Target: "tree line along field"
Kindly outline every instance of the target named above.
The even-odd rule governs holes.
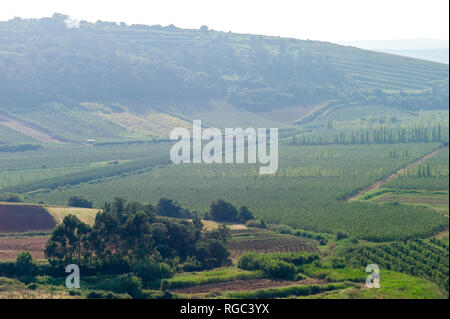
[[[314,145],[329,144],[371,144],[375,143],[380,144],[422,142],[443,142],[448,144],[449,138],[449,131],[448,112],[444,111],[438,112],[420,112],[414,115],[410,114],[406,114],[400,117],[393,115],[388,116],[380,114],[374,115],[367,115],[354,119],[351,106],[343,105],[341,112],[347,115],[348,119],[341,119],[337,120],[333,117],[327,118],[321,118],[313,122],[320,127],[306,133],[292,136],[292,144]],[[305,124],[304,126],[310,126],[313,124]]]
[[[422,190],[441,191],[449,189],[449,149],[447,148],[434,156],[417,166],[406,170],[402,172],[400,172],[398,178],[392,180],[386,183],[384,186],[389,188],[405,190],[412,189]]]
[[[272,176],[261,176],[257,174],[258,166],[245,164],[233,165],[198,164],[184,165],[166,165],[153,168],[146,172],[136,172],[130,175],[103,178],[94,183],[75,184],[64,186],[64,179],[59,177],[61,186],[56,189],[25,194],[27,200],[35,202],[42,200],[49,204],[65,204],[72,194],[81,194],[94,200],[94,206],[99,207],[103,202],[111,200],[118,195],[142,202],[155,202],[163,197],[171,197],[184,206],[202,213],[208,208],[211,201],[221,198],[225,198],[235,204],[248,206],[258,218],[262,218],[269,223],[282,223],[296,228],[321,232],[333,233],[340,230],[358,238],[376,241],[385,241],[427,236],[448,228],[448,220],[443,216],[423,207],[357,202],[345,203],[345,198],[381,179],[409,163],[439,147],[439,143],[406,143],[408,144],[336,145],[318,146],[280,145],[280,160],[278,172]],[[394,150],[399,156],[392,157]],[[13,164],[20,167],[20,161]]]
[[[28,188],[32,187],[41,188],[54,183],[64,186],[68,183],[75,183],[83,175],[85,180],[91,180],[98,176],[117,175],[126,171],[133,171],[154,165],[155,159],[168,158],[170,147],[169,143],[142,143],[104,144],[91,146],[81,145],[67,145],[61,146],[47,145],[43,148],[34,151],[16,152],[0,152],[1,169],[0,174],[0,192],[6,192],[5,188],[22,187],[16,191],[21,192],[23,187]],[[42,184],[44,180],[46,185],[29,186],[34,182]]]

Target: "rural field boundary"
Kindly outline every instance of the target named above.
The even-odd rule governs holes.
[[[41,131],[26,125],[23,123],[14,119],[7,117],[3,115],[0,115],[0,121],[4,126],[28,136],[36,140],[43,142],[48,142],[60,144],[64,144],[64,142],[49,135]]]
[[[363,195],[368,192],[374,191],[378,189],[385,183],[389,181],[398,177],[399,173],[404,171],[409,168],[413,168],[422,163],[428,159],[436,155],[440,152],[444,150],[448,146],[443,146],[423,156],[417,160],[396,171],[396,172],[392,174],[387,177],[380,180],[376,182],[370,186],[360,191],[356,194],[349,197],[345,200],[346,202],[354,200],[359,198]]]

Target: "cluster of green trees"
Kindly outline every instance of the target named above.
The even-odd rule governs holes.
[[[206,217],[212,219],[216,221],[235,222],[240,222],[244,223],[250,220],[254,219],[254,215],[246,206],[242,206],[238,209],[230,203],[222,199],[218,199],[218,200],[211,203],[209,212],[208,212]]]
[[[109,177],[120,175],[124,176],[136,172],[142,172],[150,169],[158,165],[168,164],[167,156],[162,155],[155,158],[138,160],[115,165],[111,165],[102,167],[98,167],[74,173],[69,173],[62,176],[58,176],[35,180],[30,182],[14,186],[6,187],[2,189],[4,191],[22,193],[28,192],[39,189],[41,190],[45,189],[50,190],[65,186],[74,185],[95,180],[100,180]]]
[[[403,170],[399,171],[399,177],[386,182],[385,187],[399,189],[435,190],[440,191],[449,189],[449,157],[448,148],[442,150],[437,154],[428,159],[423,163],[414,167],[409,167]]]
[[[295,229],[290,226],[286,225],[278,225],[270,228],[274,229],[277,232],[283,234],[287,234],[299,237],[303,237],[313,239],[319,242],[320,245],[325,245],[331,237],[333,235],[329,234],[321,234],[310,231],[298,229]]]
[[[20,152],[37,150],[42,148],[42,146],[41,145],[29,144],[20,144],[18,145],[9,145],[1,146],[0,144],[0,152]]]
[[[436,166],[432,166],[432,164],[428,162],[428,163],[415,166],[416,167],[409,167],[404,170],[399,171],[399,176],[412,177],[448,177],[449,175],[449,167],[447,166],[442,165]]]
[[[160,216],[170,217],[177,218],[192,218],[196,216],[197,214],[196,212],[192,212],[187,209],[182,208],[177,202],[170,199],[165,198],[161,198],[158,202],[156,206],[156,213]]]
[[[62,224],[56,227],[45,248],[45,255],[51,265],[58,268],[73,263],[85,268],[89,271],[94,272],[99,271],[103,272],[124,273],[133,271],[144,281],[151,281],[172,276],[175,271],[186,269],[205,269],[222,266],[227,263],[229,254],[225,247],[225,243],[229,235],[227,228],[222,226],[217,230],[205,232],[200,219],[196,218],[191,221],[157,216],[158,209],[150,205],[143,205],[136,202],[127,202],[123,199],[116,198],[114,202],[105,204],[102,211],[97,214],[94,225],[90,226],[80,221],[77,217],[70,215],[65,217]],[[159,213],[161,213],[162,205],[159,205]]]
[[[24,201],[23,197],[19,194],[15,193],[0,193],[0,201],[9,202],[22,202]]]
[[[389,144],[402,143],[425,142],[437,142],[448,143],[449,138],[448,133],[448,126],[438,125],[417,126],[407,127],[389,126],[385,126],[374,128],[367,128],[353,129],[349,128],[332,130],[331,132],[326,132],[311,134],[306,134],[299,136],[293,136],[294,144],[311,145],[342,144]]]
[[[344,255],[346,263],[356,266],[365,267],[370,264],[375,263],[382,269],[391,270],[406,273],[432,281],[448,291],[449,285],[449,274],[448,270],[449,260],[449,249],[448,244],[441,240],[434,239],[432,240],[422,240],[418,239],[402,242],[396,242],[388,244],[373,246],[366,246],[349,249]]]
[[[84,196],[80,195],[74,195],[70,197],[69,197],[67,205],[73,207],[92,208],[93,206],[93,201],[85,198]]]
[[[50,269],[49,265],[44,263],[37,262],[33,259],[31,254],[27,251],[21,251],[17,256],[15,261],[12,260],[8,261],[0,261],[0,276],[8,277],[12,278],[17,277],[19,278],[30,277],[38,275],[49,275],[53,273],[54,269]],[[64,268],[59,272],[60,276],[64,274]]]
[[[299,266],[311,263],[320,258],[316,253],[306,253],[302,252],[292,253],[267,253],[269,254],[249,252],[243,254],[238,261],[238,267],[241,269],[254,271],[257,270],[261,270],[268,276],[272,278],[288,279],[292,280],[295,279],[297,272],[296,266]]]

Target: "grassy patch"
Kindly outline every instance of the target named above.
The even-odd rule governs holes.
[[[254,291],[230,292],[223,296],[230,298],[249,299],[257,299],[280,298],[286,298],[290,296],[302,296],[311,295],[327,291],[342,289],[349,287],[349,284],[343,283],[338,284],[316,285],[297,285],[287,286],[279,288],[274,288],[262,289]]]
[[[309,277],[321,279],[331,282],[350,281],[363,283],[368,275],[362,269],[346,268],[340,268],[336,269],[332,268],[319,267],[312,265],[306,265],[301,268],[301,272]]]
[[[237,280],[241,280],[258,279],[264,277],[262,271],[245,271],[240,269],[234,268],[221,268],[209,271],[196,272],[184,273],[176,274],[175,277],[168,280],[170,289],[176,289],[189,287],[199,285],[233,281]]]
[[[95,221],[95,217],[99,210],[97,209],[69,207],[45,206],[46,210],[51,214],[57,223],[57,224],[61,224],[65,216],[71,214],[77,217],[83,222],[89,225],[93,225]]]

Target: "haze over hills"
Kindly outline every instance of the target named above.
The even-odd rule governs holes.
[[[343,43],[341,44],[350,45],[364,49],[388,53],[400,55],[442,63],[449,64],[449,40],[427,39],[405,39],[403,40],[383,40],[361,41],[356,41]]]
[[[154,138],[166,138],[173,127],[189,126],[192,119],[199,118],[207,124],[219,127],[289,125],[311,121],[320,115],[335,109],[358,105],[408,111],[435,109],[448,109],[448,65],[413,59],[324,42],[211,31],[205,26],[196,30],[181,29],[174,26],[127,25],[107,22],[68,24],[66,15],[56,14],[52,18],[34,19],[15,19],[0,23],[0,119],[0,143],[8,144],[7,135],[25,140],[31,136],[29,129],[40,132],[39,141],[81,142],[88,138],[94,138],[101,141]]]

